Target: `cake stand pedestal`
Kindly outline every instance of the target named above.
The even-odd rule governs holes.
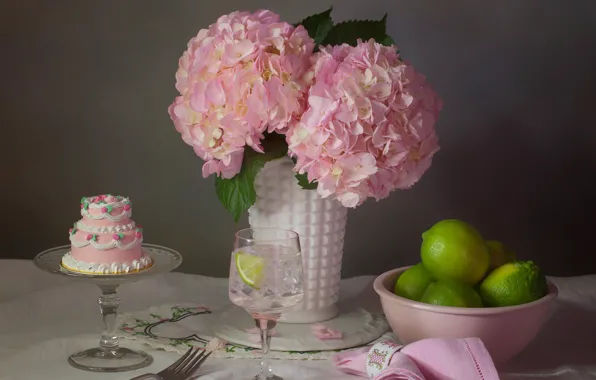
[[[72,354],[68,359],[69,364],[78,369],[97,372],[120,372],[133,370],[145,367],[151,364],[153,360],[152,356],[143,351],[133,350],[119,346],[119,339],[116,333],[117,312],[121,301],[117,293],[117,289],[121,284],[140,280],[151,275],[172,271],[182,263],[182,256],[177,252],[168,248],[150,244],[142,244],[143,249],[153,260],[153,266],[143,271],[119,275],[99,275],[85,274],[69,271],[61,266],[62,256],[70,250],[70,245],[57,247],[41,252],[34,258],[34,262],[37,267],[53,274],[65,276],[74,279],[96,284],[101,290],[99,301],[100,310],[103,317],[104,328],[98,347]]]

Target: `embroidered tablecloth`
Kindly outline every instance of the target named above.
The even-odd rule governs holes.
[[[66,363],[67,354],[97,345],[102,325],[97,306],[98,288],[94,285],[72,281],[41,272],[30,261],[12,260],[0,260],[0,380],[35,380],[58,379],[63,380],[126,379],[151,371],[157,372],[175,360],[179,353],[157,350],[133,340],[123,341],[128,347],[148,350],[156,360],[150,367],[136,371],[112,374],[87,373],[72,368]],[[561,291],[556,310],[544,330],[528,348],[501,370],[501,378],[505,380],[547,379],[554,380],[579,380],[596,379],[596,275],[567,278],[552,278]],[[201,304],[217,307],[228,305],[227,280],[179,273],[169,273],[122,286],[119,292],[123,301],[122,312],[135,314],[148,310],[151,306]],[[341,373],[334,369],[328,360],[275,360],[276,372],[288,379],[321,380],[347,380],[356,378]],[[254,359],[211,358],[200,372],[205,380],[228,380],[246,378],[247,373],[255,372],[258,364]],[[341,280],[341,301],[356,302],[367,308],[378,308],[378,298],[371,292],[372,276]]]

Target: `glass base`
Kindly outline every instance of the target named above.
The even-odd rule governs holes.
[[[266,377],[260,374],[256,376],[251,380],[282,380],[284,379],[276,375],[273,375],[273,374]]]
[[[69,364],[74,367],[83,370],[97,372],[119,372],[135,370],[148,366],[153,362],[152,356],[142,351],[135,351],[130,349],[119,347],[112,349],[106,349],[98,347],[76,353],[71,355],[68,360]]]

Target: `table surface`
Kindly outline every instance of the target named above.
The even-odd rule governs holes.
[[[154,356],[154,362],[150,367],[135,371],[112,374],[101,374],[85,372],[71,368],[66,362],[67,354],[97,345],[101,327],[101,321],[96,302],[99,292],[96,286],[45,273],[35,268],[30,260],[0,260],[0,380],[27,379],[93,380],[126,379],[148,372],[158,372],[179,357],[173,353],[142,347]],[[501,370],[501,380],[534,379],[579,380],[596,379],[596,275],[564,278],[550,278],[558,285],[560,293],[555,312],[543,331],[527,349]],[[177,273],[168,273],[121,286],[119,293],[123,301],[121,311],[128,312],[146,309],[151,306],[186,302],[199,303],[206,296],[211,299],[215,296],[227,299],[227,279]],[[358,379],[338,372],[328,361],[307,361],[275,360],[274,365],[277,373],[288,380],[295,379],[323,380]],[[246,359],[209,359],[199,373],[204,380],[245,379],[250,371],[256,372],[258,362]],[[364,276],[341,281],[341,296],[343,300],[371,291],[373,276]],[[125,341],[125,345],[132,348],[141,348],[138,342]],[[376,297],[366,297],[376,303]]]

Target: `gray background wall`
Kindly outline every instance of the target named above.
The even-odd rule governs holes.
[[[510,244],[522,259],[534,258],[552,276],[596,272],[592,218],[596,210],[594,197],[596,88],[596,1],[422,1],[218,0],[125,0],[21,0],[0,2],[1,66],[0,100],[2,200],[2,258],[32,258],[39,250],[67,243],[67,228],[79,217],[78,202],[81,196],[105,192],[120,193],[133,198],[135,220],[145,225],[147,241],[174,247],[185,254],[184,271],[225,277],[235,224],[218,202],[211,179],[201,179],[201,162],[179,138],[165,110],[175,95],[174,82],[177,60],[190,37],[221,15],[237,9],[270,8],[292,22],[333,5],[336,21],[352,18],[379,18],[388,11],[388,28],[406,57],[426,74],[446,103],[437,127],[442,147],[430,171],[412,190],[399,192],[381,203],[370,202],[349,213],[343,276],[375,273],[417,261],[421,232],[442,218],[457,217],[475,224],[486,237],[501,239]]]

